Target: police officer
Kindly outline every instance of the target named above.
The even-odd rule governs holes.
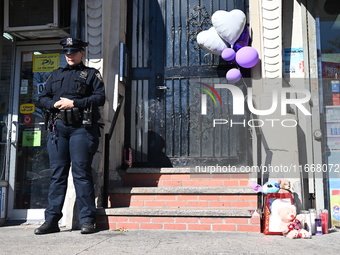
[[[36,234],[46,234],[60,231],[58,222],[62,217],[62,209],[65,198],[69,170],[72,162],[72,171],[76,194],[76,200],[78,208],[79,219],[81,226],[81,233],[86,234],[95,232],[95,215],[96,211],[93,178],[92,179],[91,166],[93,157],[98,147],[99,138],[99,131],[97,122],[100,117],[98,107],[103,106],[105,102],[105,92],[104,85],[99,71],[93,68],[86,67],[82,61],[84,54],[84,49],[88,44],[77,38],[65,38],[60,40],[67,63],[66,67],[55,70],[47,81],[44,90],[39,99],[39,104],[51,113],[48,124],[48,135],[47,148],[49,153],[51,174],[51,179],[48,197],[49,204],[45,211],[45,222],[33,232]]]

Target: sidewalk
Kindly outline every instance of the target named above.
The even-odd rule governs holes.
[[[51,234],[38,236],[33,234],[34,229],[39,225],[22,225],[18,226],[6,226],[0,227],[0,255],[14,255],[65,254],[69,255],[78,254],[93,254],[97,255],[118,254],[139,254],[137,255],[150,254],[165,255],[172,254],[176,255],[207,254],[221,255],[230,254],[273,254],[277,255],[286,254],[292,255],[297,254],[324,254],[331,255],[340,253],[340,233],[339,229],[333,229],[329,234],[321,236],[313,236],[312,239],[305,239],[293,240],[279,236],[270,236],[257,233],[212,232],[166,231],[151,231],[143,230],[117,231],[107,230],[88,235],[81,235],[79,231],[73,231],[63,228],[60,233]]]

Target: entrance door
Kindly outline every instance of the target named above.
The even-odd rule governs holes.
[[[12,127],[12,134],[11,156],[9,181],[10,185],[9,194],[8,215],[10,219],[42,220],[44,217],[43,209],[47,207],[47,197],[50,180],[49,161],[47,152],[46,139],[47,132],[45,128],[43,110],[38,103],[38,99],[46,80],[54,69],[66,64],[64,56],[61,54],[60,45],[40,45],[38,46],[18,46],[16,52],[13,105],[12,114],[12,118],[13,122]]]
[[[196,34],[211,27],[211,15],[218,10],[242,9],[246,14],[247,1],[177,0],[138,0],[129,2],[129,25],[128,39],[131,59],[129,79],[127,106],[127,112],[131,114],[127,124],[126,146],[132,147],[134,166],[168,167],[179,167],[203,165],[236,165],[248,163],[248,131],[243,123],[248,123],[245,116],[240,117],[232,116],[232,96],[225,90],[216,90],[221,98],[215,105],[212,99],[207,101],[207,115],[201,114],[201,94],[208,88],[204,85],[226,84],[225,74],[233,65],[199,48],[196,41]],[[229,124],[231,119],[238,126],[223,125],[213,126],[214,119],[228,120]],[[244,84],[239,84],[241,89],[245,88]]]

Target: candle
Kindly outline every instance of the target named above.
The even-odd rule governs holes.
[[[322,222],[322,232],[325,234],[329,233],[328,232],[328,211],[329,210],[323,209],[320,214],[320,215]]]

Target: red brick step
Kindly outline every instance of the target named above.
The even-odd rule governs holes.
[[[112,187],[109,191],[109,207],[98,210],[97,224],[98,228],[111,229],[125,228],[130,229],[191,230],[220,231],[245,231],[260,232],[260,218],[257,212],[258,196],[249,186],[249,173],[223,174],[192,174],[192,169],[185,168],[137,169],[132,168],[125,171],[119,171],[122,179],[122,187]]]
[[[199,207],[216,208],[232,208],[236,207],[255,208],[257,207],[257,194],[253,193],[249,189],[242,187],[191,187],[155,188],[151,187],[135,188],[137,187],[131,188],[126,187],[124,188],[116,188],[110,196],[109,201],[109,207],[144,207],[146,208],[151,207],[183,208],[194,208]]]
[[[156,187],[169,186],[173,187],[184,186],[245,186],[249,187],[249,179],[248,174],[201,174],[179,173],[151,173],[147,174],[135,173],[130,174],[124,174],[122,177],[124,186],[145,187]]]
[[[201,208],[194,210],[184,210],[153,208],[155,209],[127,208],[114,208],[112,209],[102,209],[98,211],[97,222],[97,227],[104,229],[149,229],[172,230],[194,230],[217,231],[230,231],[253,232],[260,232],[260,218],[256,211],[243,209],[224,210]]]

